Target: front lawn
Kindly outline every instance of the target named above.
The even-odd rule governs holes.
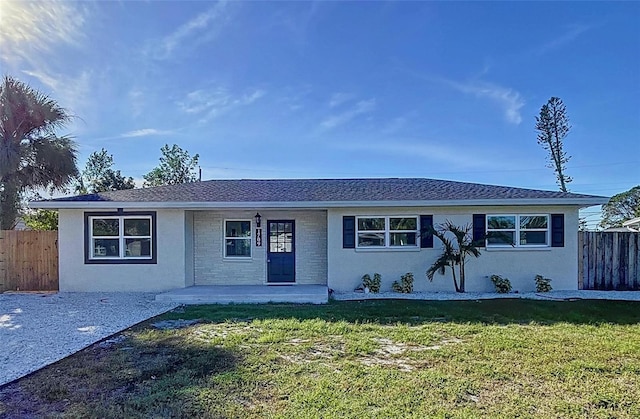
[[[555,302],[518,300],[442,302],[398,301],[332,302],[325,306],[285,305],[194,306],[161,316],[124,332],[117,339],[91,347],[0,390],[0,417],[302,417],[417,417],[640,417],[640,303],[600,301]],[[199,323],[176,329],[161,330],[150,325],[161,320],[200,319]]]

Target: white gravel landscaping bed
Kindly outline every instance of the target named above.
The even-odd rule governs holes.
[[[0,386],[68,356],[98,341],[138,323],[177,307],[175,303],[154,302],[155,293],[56,293],[38,294],[6,293],[0,295]]]
[[[509,293],[505,294],[491,293],[467,292],[463,293],[449,292],[417,292],[409,294],[403,294],[395,292],[382,292],[377,294],[371,293],[366,294],[353,292],[349,293],[333,293],[332,298],[339,301],[359,300],[392,299],[433,300],[473,300],[507,298],[515,298],[541,300],[549,300],[596,299],[611,300],[640,301],[640,291],[604,291],[579,290],[575,291],[553,291],[546,293],[537,293],[533,292],[521,293]]]

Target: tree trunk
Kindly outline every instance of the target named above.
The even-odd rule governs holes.
[[[460,275],[460,291],[458,292],[464,293],[465,291],[465,259],[464,254],[465,253],[461,252],[459,265]]]
[[[456,266],[452,265],[451,264],[452,274],[454,285],[456,292],[460,292],[457,280],[456,278],[455,267]]]
[[[18,189],[13,185],[9,183],[4,183],[1,191],[0,189],[0,230],[10,230],[14,228],[18,214],[18,202],[19,198]]]

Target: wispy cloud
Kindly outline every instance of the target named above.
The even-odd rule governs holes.
[[[69,110],[71,114],[79,112],[82,108],[86,106],[91,97],[91,88],[93,77],[91,71],[83,71],[76,75],[72,75],[49,72],[43,68],[38,71],[22,70],[23,73],[36,79],[55,93],[55,97],[59,105]]]
[[[320,123],[320,127],[324,129],[332,129],[347,123],[361,115],[370,113],[376,108],[376,101],[373,97],[372,99],[359,101],[355,105],[344,111],[338,114],[331,115]]]
[[[144,128],[128,131],[123,133],[117,134],[111,136],[94,138],[89,137],[84,139],[84,143],[91,144],[99,144],[108,141],[127,139],[148,137],[155,136],[165,136],[174,135],[180,130],[171,130],[152,128]]]
[[[413,110],[401,116],[395,117],[388,121],[383,125],[381,127],[379,131],[382,134],[388,136],[395,136],[402,132],[406,127],[410,125],[410,122],[418,116],[418,111]]]
[[[201,89],[193,91],[187,94],[183,100],[177,102],[177,106],[184,112],[190,114],[201,115],[201,122],[205,122],[231,110],[236,108],[250,105],[266,95],[266,91],[259,89],[246,92],[240,95],[234,95],[227,89],[220,87],[210,90]]]
[[[4,0],[0,8],[0,58],[5,62],[15,65],[27,63],[36,68],[34,60],[39,60],[43,54],[52,54],[58,45],[79,45],[83,39],[83,28],[86,22],[85,10],[76,3],[62,2],[39,2]]]
[[[159,59],[165,59],[170,57],[174,51],[186,42],[193,44],[197,44],[212,38],[217,34],[227,18],[227,1],[219,1],[211,8],[185,23],[161,40],[155,52],[155,57]]]
[[[463,93],[473,95],[477,97],[487,99],[494,103],[502,109],[504,117],[509,123],[518,124],[522,123],[522,117],[520,111],[525,104],[525,102],[520,93],[514,89],[476,79],[465,81],[458,81],[442,77],[427,75],[408,70],[403,70],[417,78],[433,83],[443,85]]]
[[[145,128],[126,132],[120,135],[119,138],[127,138],[144,137],[148,136],[169,135],[175,132],[168,130],[163,130],[152,128]]]
[[[441,82],[465,94],[471,94],[481,98],[486,98],[497,104],[503,111],[505,119],[509,122],[515,124],[520,124],[522,121],[520,110],[526,104],[520,93],[513,89],[491,83],[480,81],[459,82],[442,78],[432,80]]]
[[[441,142],[437,142],[421,139],[407,139],[409,140],[393,141],[386,140],[379,142],[368,142],[364,143],[358,142],[343,142],[334,144],[334,147],[339,149],[360,151],[380,155],[386,157],[393,156],[420,160],[457,169],[484,169],[496,167],[494,158],[483,158],[482,153],[471,152],[461,153],[459,147],[446,145],[446,143]]]
[[[274,101],[280,109],[286,112],[295,112],[303,109],[308,102],[307,98],[313,91],[313,86],[306,84],[303,85],[285,86],[278,88],[279,96],[274,97]]]
[[[136,88],[133,89],[128,92],[129,104],[131,108],[132,114],[135,117],[139,116],[142,112],[144,107],[144,95],[142,91]]]
[[[454,83],[451,85],[463,93],[469,93],[481,97],[487,98],[498,104],[503,109],[506,120],[511,123],[519,125],[522,121],[520,110],[525,104],[519,92],[512,89],[489,83],[481,82],[466,83],[468,84]]]
[[[275,14],[265,19],[269,25],[276,27],[276,31],[281,31],[282,28],[290,34],[289,40],[300,47],[307,45],[310,29],[318,19],[318,15],[320,11],[323,2],[315,1],[309,2],[296,2],[295,8],[288,5],[275,13]]]
[[[594,26],[578,24],[567,25],[565,32],[564,33],[532,50],[531,53],[535,55],[542,55],[551,51],[562,47],[571,43],[584,33],[593,28]]]
[[[58,103],[72,114],[76,114],[88,103],[90,88],[93,76],[89,70],[77,69],[73,72],[59,72],[53,64],[60,58],[59,53],[61,47],[82,47],[85,38],[83,30],[87,23],[88,11],[82,3],[58,2],[40,2],[0,0],[0,63],[5,65],[10,72],[26,74],[47,88],[42,92],[52,95]]]
[[[354,94],[339,92],[333,94],[330,99],[328,105],[331,108],[339,106],[344,103],[353,99],[355,96]]]

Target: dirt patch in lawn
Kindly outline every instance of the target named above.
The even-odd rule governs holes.
[[[377,347],[368,352],[366,351],[350,356],[355,360],[369,367],[377,366],[397,368],[398,370],[407,372],[412,371],[416,368],[425,366],[424,362],[413,359],[409,355],[417,352],[441,349],[443,346],[461,343],[463,341],[456,338],[444,339],[435,344],[428,346],[394,341],[386,338],[374,338],[373,341]],[[281,353],[280,358],[292,363],[311,363],[325,360],[332,360],[349,356],[344,338],[340,336],[331,336],[322,341],[315,341],[308,339],[294,339],[284,342],[285,346],[303,346],[304,350],[294,353]]]

